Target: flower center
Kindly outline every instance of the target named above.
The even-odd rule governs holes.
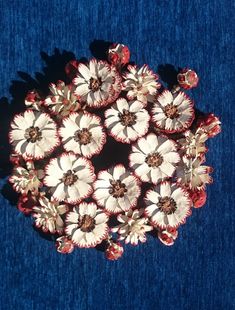
[[[94,218],[93,218],[89,215],[85,214],[87,215],[85,215],[79,219],[78,225],[81,230],[81,231],[86,232],[91,232],[95,227],[95,222]]]
[[[64,105],[68,105],[70,101],[66,98],[64,98],[63,97],[62,102]]]
[[[129,111],[125,109],[124,108],[123,113],[119,113],[119,115],[118,115],[120,119],[122,125],[125,126],[133,126],[136,122],[136,117],[135,113],[129,112]]]
[[[110,194],[115,198],[119,198],[124,196],[124,195],[127,191],[126,185],[119,180],[115,181],[110,181],[110,183],[112,187],[109,191]]]
[[[137,91],[141,91],[141,90],[143,87],[142,82],[140,83],[136,86]]]
[[[74,137],[75,141],[81,143],[79,144],[85,145],[89,144],[91,141],[92,134],[89,132],[87,128],[83,128],[82,130],[77,130],[75,133]]]
[[[166,105],[165,109],[164,110],[165,115],[169,118],[172,119],[176,118],[180,115],[179,114],[177,107],[171,103],[171,104]]]
[[[89,85],[89,89],[90,89],[94,92],[98,91],[101,87],[102,83],[101,78],[96,79],[92,78],[90,78]]]
[[[176,203],[174,199],[170,197],[163,197],[159,198],[159,203],[158,201],[157,205],[160,211],[166,214],[167,215],[169,215],[175,212],[177,208]]]
[[[30,127],[29,128],[25,130],[25,137],[27,140],[27,142],[35,143],[36,141],[40,141],[42,138],[42,134],[39,129],[40,128],[32,126]]]
[[[63,178],[61,180],[66,186],[70,186],[74,184],[78,179],[77,175],[76,175],[70,170],[68,170],[65,174],[64,172]]]
[[[161,165],[163,161],[163,157],[157,152],[156,153],[150,154],[146,157],[145,161],[148,165],[150,167],[157,167]]]

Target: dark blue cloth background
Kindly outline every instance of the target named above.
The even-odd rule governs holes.
[[[235,226],[234,211],[234,89],[234,0],[121,0],[117,1],[91,0],[30,0],[0,0],[0,77],[1,117],[0,132],[2,144],[0,148],[1,173],[0,218],[0,280],[0,310],[63,309],[79,310],[92,309],[133,309],[137,310],[154,309],[208,309],[219,310],[234,309],[234,230]],[[54,244],[41,237],[32,227],[31,218],[25,218],[14,206],[13,194],[5,184],[10,167],[7,159],[9,150],[6,137],[8,122],[14,111],[19,111],[22,100],[21,87],[23,91],[30,85],[34,85],[35,72],[42,72],[57,48],[57,56],[62,53],[61,59],[71,58],[71,54],[62,51],[72,52],[79,58],[92,56],[89,46],[96,39],[125,43],[129,46],[132,54],[132,60],[140,64],[148,63],[156,72],[159,65],[170,64],[177,67],[189,66],[195,69],[201,78],[199,87],[191,93],[197,107],[204,112],[213,112],[220,117],[223,123],[223,133],[209,142],[208,163],[214,167],[214,184],[208,188],[208,202],[204,208],[195,210],[185,225],[180,228],[178,240],[173,247],[166,247],[150,235],[147,243],[136,247],[128,246],[122,259],[116,262],[111,262],[104,259],[103,252],[91,249],[79,250],[68,256],[58,254],[54,248]],[[45,84],[45,76],[37,74],[38,79]],[[55,72],[58,64],[54,63]]]

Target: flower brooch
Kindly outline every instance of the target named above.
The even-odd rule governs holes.
[[[25,214],[30,215],[34,218],[36,227],[44,232],[52,235],[59,253],[71,253],[75,247],[86,248],[95,247],[101,243],[105,246],[106,257],[111,260],[119,259],[123,253],[122,241],[135,245],[146,241],[148,231],[165,245],[172,246],[178,235],[178,229],[186,220],[194,208],[202,207],[206,201],[206,185],[212,182],[211,176],[212,168],[205,165],[206,141],[220,132],[220,120],[212,114],[196,116],[193,101],[184,91],[198,85],[198,76],[192,69],[181,69],[177,76],[178,82],[171,90],[163,87],[158,76],[147,65],[139,66],[129,64],[130,54],[129,49],[121,44],[113,44],[108,51],[106,61],[93,59],[86,63],[71,60],[65,68],[69,83],[61,81],[49,85],[49,96],[41,96],[37,90],[30,91],[25,98],[26,109],[24,113],[16,115],[12,122],[9,136],[13,151],[10,158],[14,166],[10,180],[15,191],[19,193],[18,209]],[[108,137],[118,145],[123,144],[129,146],[128,155],[120,154],[120,161],[102,171],[94,162],[94,158],[100,156]],[[128,157],[126,165],[122,163],[123,156]],[[111,158],[113,151],[110,147],[109,152]]]

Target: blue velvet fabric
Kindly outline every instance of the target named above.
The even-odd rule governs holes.
[[[234,308],[234,236],[235,232],[234,207],[234,54],[234,1],[230,0],[112,0],[49,0],[14,0],[8,1],[0,0],[0,72],[1,76],[0,91],[0,110],[1,114],[0,135],[1,142],[0,149],[1,182],[0,209],[0,258],[0,310],[58,309],[79,310],[95,309],[110,310],[114,309],[147,310],[159,309],[225,310]],[[103,252],[93,249],[77,250],[71,255],[61,255],[56,252],[53,243],[47,240],[32,228],[32,220],[23,216],[15,207],[15,196],[6,183],[10,170],[8,159],[9,149],[7,142],[7,135],[9,120],[13,114],[21,110],[23,96],[27,89],[39,85],[44,89],[48,81],[63,77],[60,65],[73,57],[73,52],[77,58],[83,57],[100,56],[99,44],[93,40],[101,40],[126,43],[130,48],[133,60],[140,64],[147,63],[166,80],[173,65],[177,68],[187,66],[194,68],[200,76],[200,86],[189,93],[195,101],[197,108],[205,112],[213,112],[221,118],[223,125],[223,133],[210,141],[207,163],[215,168],[213,175],[215,183],[208,188],[208,200],[204,208],[195,210],[185,225],[179,229],[179,237],[174,247],[166,247],[150,235],[147,243],[136,247],[128,246],[122,259],[116,262],[105,261]]]

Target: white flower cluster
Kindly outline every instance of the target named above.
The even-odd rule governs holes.
[[[216,135],[220,130],[220,121],[212,114],[195,119],[194,103],[180,88],[190,89],[190,80],[184,81],[188,71],[184,69],[178,86],[171,90],[166,89],[160,84],[158,76],[146,64],[140,67],[128,64],[130,56],[129,49],[122,44],[113,44],[110,49],[106,62],[94,59],[86,63],[72,61],[65,68],[71,83],[60,81],[49,85],[49,95],[42,98],[36,90],[29,92],[25,99],[26,111],[14,117],[9,135],[13,149],[12,160],[14,167],[10,180],[16,192],[20,194],[19,209],[23,212],[31,213],[35,221],[35,225],[44,232],[57,235],[57,250],[62,253],[71,253],[74,247],[93,247],[105,240],[108,245],[107,256],[116,260],[123,252],[122,244],[113,242],[115,233],[119,241],[124,241],[133,245],[146,241],[146,233],[152,230],[165,245],[172,245],[178,234],[177,229],[191,213],[192,206],[199,207],[203,205],[206,199],[205,186],[213,181],[209,174],[213,169],[204,165],[207,139]],[[100,172],[93,159],[99,155],[110,138],[114,142],[129,145],[129,165],[122,165],[122,153],[119,162]],[[197,86],[198,78],[194,71],[190,70],[191,77],[197,78],[191,86]],[[149,189],[144,193],[142,183],[149,184]]]

